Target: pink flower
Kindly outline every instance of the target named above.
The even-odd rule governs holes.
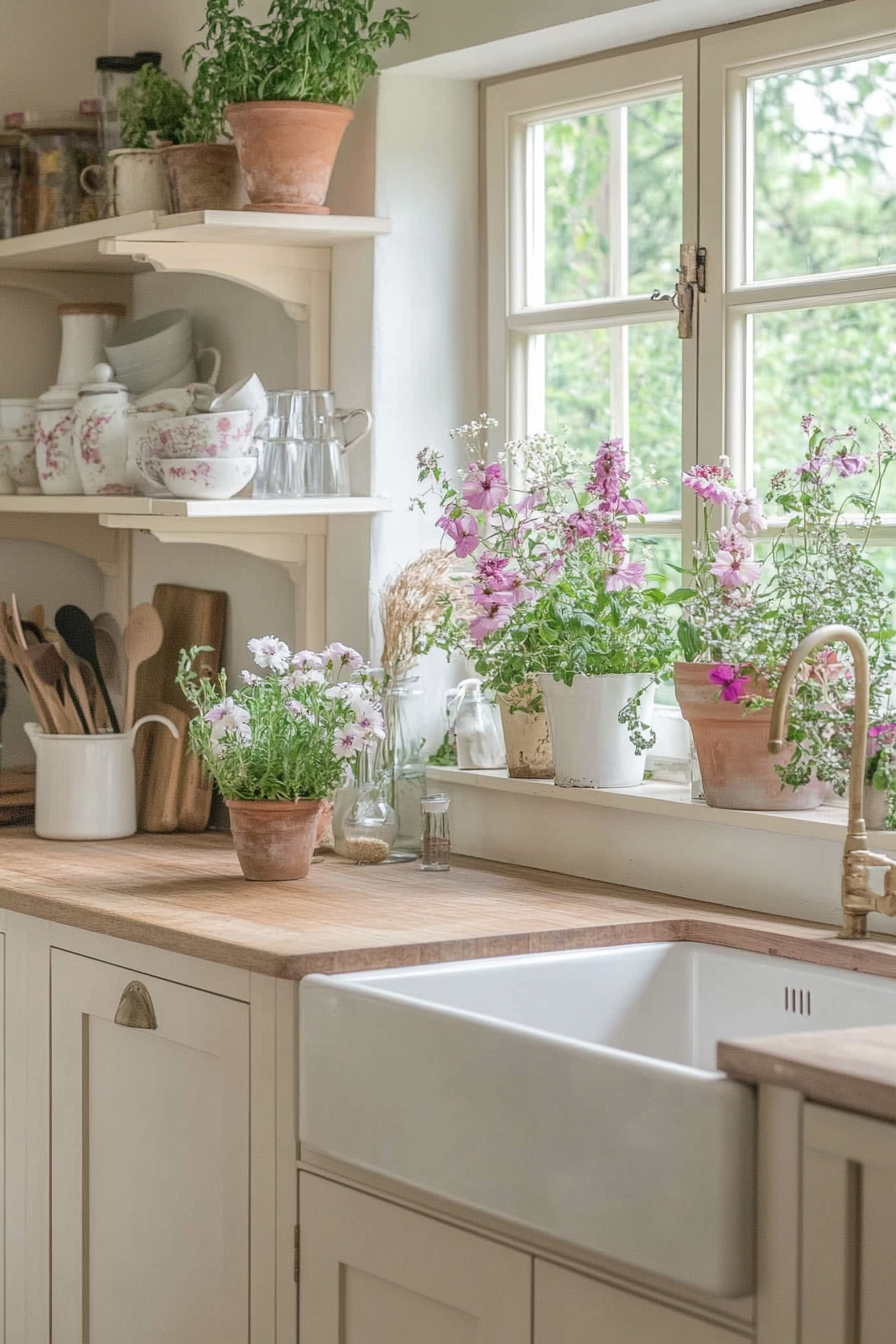
[[[869,467],[869,458],[865,454],[845,452],[835,456],[833,465],[842,478],[852,477],[864,473]]]
[[[722,463],[718,465],[698,465],[682,474],[682,482],[685,487],[692,490],[700,498],[709,503],[719,505],[727,505],[731,503],[733,478],[726,464]]]
[[[636,497],[624,499],[619,499],[616,506],[618,512],[622,515],[644,517],[647,513],[647,506],[644,501]]]
[[[571,513],[565,524],[568,545],[573,545],[578,540],[587,540],[594,536],[597,526],[597,520],[593,512],[582,510]]]
[[[479,532],[477,520],[470,515],[462,515],[456,518],[445,516],[437,520],[437,524],[454,543],[454,553],[459,558],[464,558],[472,554],[477,548],[480,542]]]
[[[875,752],[883,746],[896,744],[896,722],[890,722],[872,726],[869,730],[869,744]]]
[[[794,472],[799,476],[813,476],[829,475],[831,468],[831,460],[823,455],[816,455],[800,463]]]
[[[607,593],[624,591],[624,589],[640,587],[644,581],[646,566],[646,561],[621,561],[612,567],[605,580],[605,589]]]
[[[749,684],[750,677],[741,675],[739,669],[727,664],[719,664],[709,671],[708,678],[711,683],[721,687],[720,700],[739,704],[745,687]]]
[[[542,491],[534,491],[523,497],[516,506],[516,512],[522,518],[528,517],[534,509],[544,503],[544,495]]]
[[[717,553],[710,571],[717,579],[723,588],[734,589],[754,583],[760,578],[761,565],[745,556],[740,550],[720,549]]]
[[[607,502],[617,503],[624,483],[631,478],[625,468],[625,455],[622,440],[618,438],[600,443],[592,466],[590,478],[586,486],[586,491],[592,495],[597,495]]]
[[[493,600],[488,606],[484,608],[482,614],[472,620],[469,627],[469,634],[476,644],[480,644],[486,636],[503,627],[511,619],[512,604],[506,605],[497,600]]]
[[[804,433],[809,436],[816,425],[816,417],[812,414],[806,414],[801,417],[801,427]]]
[[[768,523],[755,486],[747,489],[733,491],[729,505],[732,523],[734,527],[754,535],[764,529]]]
[[[506,500],[510,489],[505,480],[501,466],[496,463],[484,467],[478,466],[471,469],[462,486],[462,495],[466,503],[475,510],[490,511]]]

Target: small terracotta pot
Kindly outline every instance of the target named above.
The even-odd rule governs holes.
[[[552,779],[554,775],[554,763],[548,718],[544,711],[532,713],[519,709],[513,711],[512,706],[519,703],[518,697],[498,694],[497,699],[500,710],[507,760],[508,773],[511,778],[534,779]],[[523,704],[531,697],[524,694]]]
[[[707,803],[711,807],[745,810],[785,811],[810,810],[819,807],[827,793],[827,785],[814,778],[808,784],[795,789],[783,787],[775,766],[787,764],[795,749],[792,745],[774,757],[767,751],[772,707],[749,711],[741,704],[719,700],[719,688],[709,681],[710,664],[676,663],[674,671],[676,696],[683,716],[690,726],[693,735]],[[769,696],[769,687],[763,683],[754,683],[746,688],[745,695]]]
[[[213,144],[197,143],[193,144],[167,146],[160,151],[164,158],[173,213],[181,213],[206,209],[236,210],[243,208],[247,198],[245,183],[243,179],[235,146],[231,144]]]
[[[235,847],[243,874],[249,881],[283,881],[307,878],[316,841],[321,803],[316,800],[302,800],[295,802],[227,801]]]
[[[248,190],[250,203],[245,209],[270,212],[329,214],[325,201],[335,161],[344,132],[353,115],[350,109],[337,105],[306,102],[272,100],[228,105],[223,111],[232,130]]]

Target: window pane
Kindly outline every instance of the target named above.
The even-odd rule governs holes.
[[[628,327],[549,334],[535,339],[531,381],[544,389],[543,416],[533,413],[530,429],[544,427],[559,435],[565,429],[583,475],[593,459],[596,446],[603,438],[623,436],[637,477],[663,478],[666,483],[648,490],[650,512],[677,512],[681,505],[681,347],[675,323],[666,321]]]
[[[765,488],[772,473],[801,461],[805,441],[799,426],[804,413],[813,413],[823,426],[843,430],[855,424],[866,449],[876,444],[876,428],[864,422],[868,414],[896,428],[896,377],[893,370],[896,351],[896,300],[784,312],[756,314],[752,317],[753,391],[753,475],[758,486]],[[880,509],[896,512],[896,476],[885,483]]]
[[[674,95],[577,117],[540,123],[531,129],[533,169],[533,254],[530,258],[531,304],[554,303],[651,292],[657,286],[669,291],[675,285],[682,216],[682,96]]]
[[[754,277],[759,280],[896,264],[896,54],[757,78],[751,82],[753,111],[753,217]]]

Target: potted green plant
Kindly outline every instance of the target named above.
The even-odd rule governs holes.
[[[383,735],[382,717],[368,670],[359,653],[337,642],[318,653],[304,651],[293,654],[283,641],[268,635],[248,642],[259,672],[243,671],[240,685],[229,690],[225,671],[214,680],[193,671],[200,647],[181,652],[177,683],[197,713],[190,723],[190,746],[218,787],[229,809],[235,846],[244,876],[250,880],[289,880],[307,877],[319,829],[330,817],[321,808],[345,780],[347,763],[373,750]]]
[[[256,26],[241,13],[245,0],[207,0],[203,36],[184,54],[185,67],[195,64],[194,107],[208,137],[222,130],[225,118],[232,130],[253,210],[298,213],[328,213],[325,202],[334,163],[345,130],[353,115],[351,108],[368,77],[377,73],[376,52],[410,35],[411,12],[400,7],[387,8],[379,19],[370,18],[376,0],[271,0],[266,21]]]
[[[858,628],[869,647],[872,671],[872,714],[882,716],[896,664],[892,650],[891,593],[865,553],[887,470],[896,456],[896,446],[888,430],[880,425],[877,452],[864,453],[852,428],[844,434],[826,433],[809,415],[801,421],[807,440],[804,456],[794,466],[775,473],[766,500],[782,524],[762,563],[754,554],[754,540],[768,525],[756,489],[738,490],[726,459],[685,472],[682,482],[701,500],[703,527],[690,575],[691,585],[670,596],[684,605],[679,640],[686,661],[675,663],[675,685],[680,707],[692,730],[708,804],[723,808],[797,810],[818,807],[831,785],[841,794],[846,787],[851,736],[853,689],[851,667],[835,649],[820,650],[812,659],[791,700],[787,756],[771,757],[767,750],[771,699],[785,661],[799,640],[822,625],[838,623]]]
[[[647,582],[646,560],[632,558],[626,538],[627,523],[646,512],[644,502],[630,494],[624,450],[619,439],[599,443],[586,483],[575,487],[566,446],[548,434],[506,446],[526,486],[515,493],[506,479],[503,462],[473,461],[458,488],[431,449],[419,456],[419,477],[437,488],[442,509],[438,524],[460,558],[474,557],[475,576],[465,595],[473,610],[457,642],[488,685],[505,698],[506,721],[539,710],[542,698],[550,727],[556,783],[573,787],[627,787],[643,782],[645,753],[656,741],[650,723],[655,685],[671,663],[675,635],[662,588]],[[484,418],[458,432],[468,446],[495,423]]]

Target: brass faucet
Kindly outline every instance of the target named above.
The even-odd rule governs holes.
[[[786,715],[791,688],[800,666],[817,647],[834,642],[846,643],[853,655],[855,692],[849,785],[848,829],[844,847],[841,895],[845,923],[836,936],[846,939],[867,938],[867,915],[876,911],[889,916],[896,916],[896,862],[884,855],[870,851],[863,809],[870,707],[870,681],[868,651],[863,639],[854,628],[838,625],[821,627],[803,639],[788,659],[775,694],[768,747],[772,754],[780,753],[784,747]],[[885,868],[884,894],[875,893],[870,884],[871,868]]]

